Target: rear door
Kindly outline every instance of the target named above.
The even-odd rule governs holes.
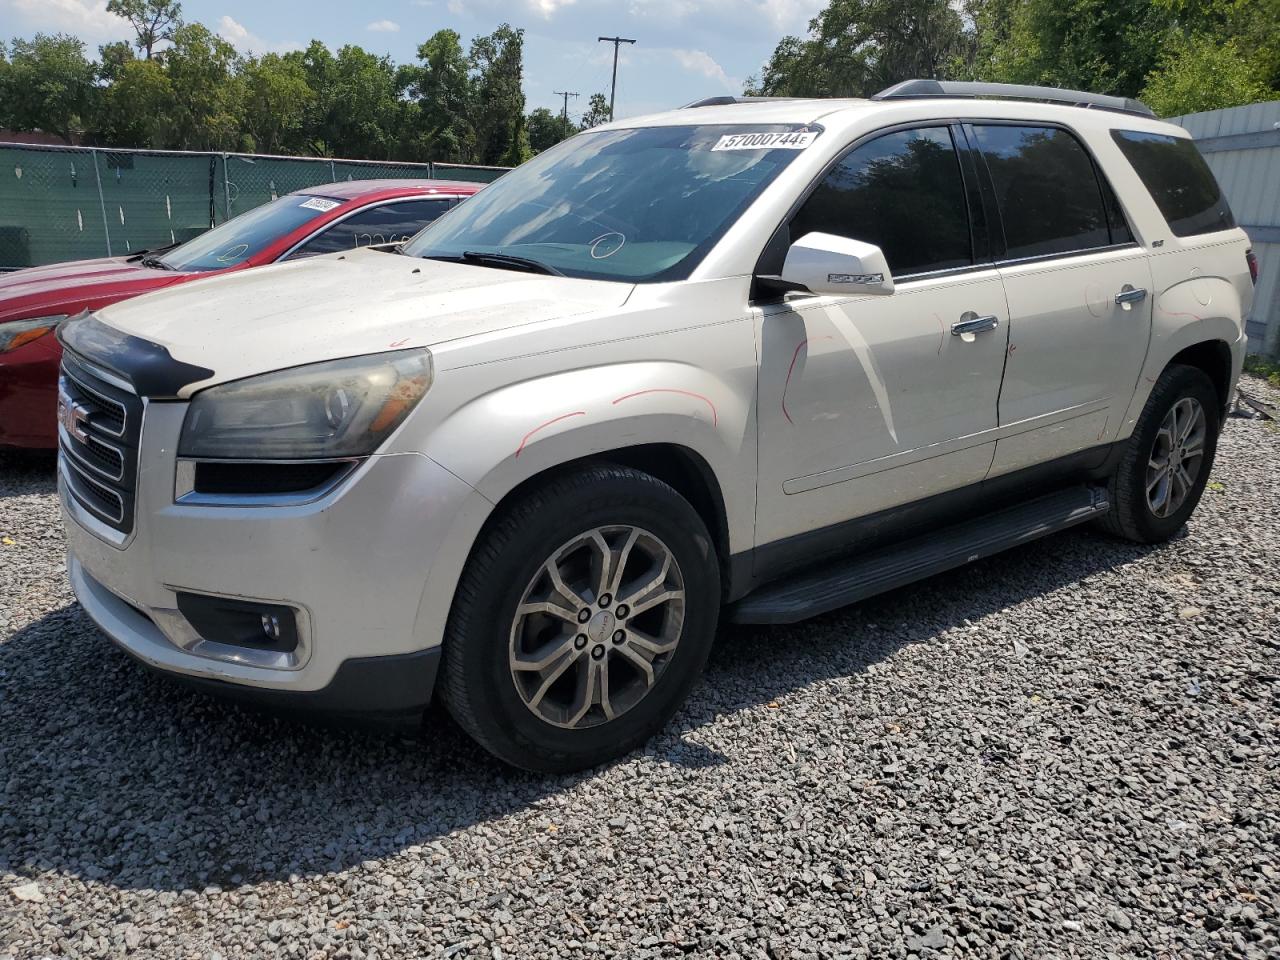
[[[839,545],[842,523],[982,481],[994,452],[998,394],[1005,353],[1007,310],[1001,281],[988,255],[984,215],[972,163],[958,127],[941,124],[885,132],[854,146],[824,177],[771,244],[767,258],[809,232],[825,232],[879,245],[897,284],[892,295],[873,297],[806,296],[761,305],[759,394],[758,544],[792,542],[807,557]],[[991,318],[989,326],[976,333],[953,334],[954,324],[980,317]]]
[[[990,475],[995,476],[1097,447],[1115,436],[1129,404],[1148,346],[1151,324],[1151,276],[1147,253],[1135,241],[1116,196],[1077,135],[1060,126],[986,121],[966,124],[965,131],[978,152],[996,202],[1003,245],[1000,268],[1009,307],[1008,355],[999,401],[1000,435]]]

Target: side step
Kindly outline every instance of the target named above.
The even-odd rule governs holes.
[[[729,608],[730,621],[754,624],[789,624],[830,611],[904,585],[946,571],[1101,516],[1111,508],[1105,489],[1099,487],[1079,485],[952,525],[939,530],[758,589]]]

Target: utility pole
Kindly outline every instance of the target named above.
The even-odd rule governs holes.
[[[558,91],[553,91],[554,95],[563,96],[562,120],[563,124],[564,137],[567,139],[569,134],[567,111],[567,101],[569,97],[577,97],[580,95],[576,92]]]
[[[598,42],[610,42],[614,44],[613,72],[612,77],[610,101],[610,121],[614,120],[614,106],[616,90],[616,82],[618,55],[619,45],[624,43],[627,44],[635,44],[637,40],[618,37],[602,37],[598,37]]]

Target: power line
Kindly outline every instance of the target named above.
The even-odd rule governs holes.
[[[616,90],[616,80],[617,72],[618,52],[620,44],[636,44],[636,40],[616,36],[614,37],[603,37],[598,37],[598,42],[610,42],[614,44],[614,52],[610,102],[610,111],[609,118],[611,122],[614,118],[614,106]]]
[[[562,96],[563,100],[562,117],[564,138],[567,138],[569,134],[568,119],[567,102],[569,97],[577,97],[580,95],[576,92],[562,91],[553,91],[554,95]]]

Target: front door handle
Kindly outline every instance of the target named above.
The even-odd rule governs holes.
[[[1124,307],[1127,309],[1129,305],[1143,301],[1146,297],[1148,292],[1145,288],[1135,288],[1130,285],[1126,284],[1119,293],[1116,294],[1114,299],[1116,304]]]
[[[999,323],[998,318],[993,315],[978,316],[968,312],[961,320],[952,324],[951,331],[953,335],[958,336],[977,333],[996,329]]]

